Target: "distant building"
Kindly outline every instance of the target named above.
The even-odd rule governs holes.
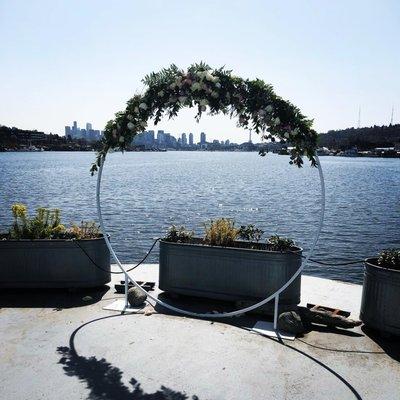
[[[202,145],[206,143],[206,134],[203,132],[201,132],[200,137],[200,144],[202,144]]]
[[[189,133],[189,146],[191,146],[191,148],[194,144],[194,138],[193,133]]]
[[[138,134],[133,138],[132,143],[136,146],[140,146],[145,148],[146,149],[150,149],[154,147],[155,147],[155,143],[154,132],[153,130],[149,131],[145,131]]]
[[[161,148],[165,148],[166,144],[166,140],[164,130],[158,130],[157,134],[157,138],[158,146]]]
[[[186,133],[182,133],[181,138],[181,143],[183,147],[186,147],[188,143],[187,140],[187,138]]]

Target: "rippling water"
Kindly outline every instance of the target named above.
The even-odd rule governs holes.
[[[301,169],[289,165],[287,156],[268,155],[263,158],[254,153],[167,152],[163,153],[115,153],[108,156],[104,173],[102,196],[104,218],[116,250],[122,261],[131,263],[142,258],[156,237],[162,235],[170,224],[183,224],[202,235],[203,222],[213,218],[224,217],[234,218],[238,225],[254,223],[269,235],[275,233],[292,237],[307,251],[317,228],[320,196],[318,170],[307,166]],[[388,159],[323,157],[321,163],[324,171],[326,187],[326,212],[324,226],[314,258],[327,262],[341,262],[373,255],[381,249],[400,245],[400,159]],[[41,206],[62,208],[64,223],[96,219],[95,192],[96,178],[89,175],[89,168],[95,153],[57,152],[39,153],[0,153],[0,228],[3,232],[11,221],[9,209],[14,202],[24,202],[32,209]],[[353,282],[362,282],[362,264],[349,266],[308,266],[305,273]],[[156,250],[147,260],[156,263],[158,255]]]

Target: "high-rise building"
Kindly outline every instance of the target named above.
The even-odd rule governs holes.
[[[79,130],[77,125],[77,121],[73,121],[73,124],[71,133],[71,137],[74,138],[78,138],[79,136]]]
[[[92,124],[90,123],[86,123],[86,131],[88,132],[92,130]]]
[[[194,144],[194,140],[193,133],[189,133],[189,146],[193,146]]]
[[[206,142],[206,134],[203,132],[201,132],[200,137],[200,142],[201,144],[205,144]]]
[[[71,134],[71,127],[69,126],[65,126],[65,136],[68,137],[72,137]]]
[[[182,133],[181,138],[181,142],[182,146],[185,146],[183,147],[187,146],[188,142],[187,144],[187,138],[186,133]]]
[[[166,140],[164,130],[158,130],[157,135],[157,140],[159,147],[163,148],[164,146],[165,148]]]

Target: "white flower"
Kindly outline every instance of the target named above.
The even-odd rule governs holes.
[[[207,76],[205,75],[209,72],[205,71],[199,71],[195,74],[198,76],[201,78],[203,78]]]
[[[192,84],[191,89],[192,91],[196,91],[200,89],[201,88],[201,84],[198,82],[196,82]]]
[[[205,99],[204,99],[200,101],[200,105],[203,106],[204,106],[208,105],[208,101]]]
[[[184,103],[186,102],[187,98],[186,96],[180,96],[179,98],[179,102]]]
[[[147,126],[146,122],[142,121],[141,123],[140,121],[140,125],[143,127],[141,128],[145,128]]]
[[[273,108],[271,105],[269,105],[265,107],[265,109],[268,113],[272,112]]]
[[[219,96],[219,94],[217,92],[213,91],[212,90],[211,95],[213,98],[218,98]]]
[[[216,88],[220,89],[221,88],[221,84],[218,82],[215,84]]]
[[[142,102],[144,103],[140,103],[139,106],[140,109],[147,110],[148,107],[146,103]]]
[[[135,113],[139,113],[139,108],[136,106],[134,109],[134,111]]]
[[[127,117],[128,120],[131,121],[134,119],[132,115],[130,114],[128,114]]]
[[[199,108],[201,108],[201,111],[204,111],[202,112],[206,111],[206,107],[207,106],[203,105]]]
[[[119,141],[121,143],[123,143],[125,140],[124,136],[120,136]]]
[[[135,126],[132,122],[130,122],[127,124],[127,128],[130,130],[134,130]]]
[[[213,76],[210,72],[207,71],[205,77],[207,80],[212,81],[213,81],[214,77]]]
[[[284,135],[284,137],[288,139],[290,136],[290,135],[287,131]]]
[[[278,117],[277,116],[274,120],[274,124],[275,126],[280,124],[280,118]]]
[[[295,128],[295,129],[291,131],[291,135],[296,136],[299,132],[299,128]]]
[[[173,83],[168,87],[173,90],[177,85],[176,83]]]
[[[265,116],[266,112],[265,110],[259,110],[258,112],[258,116],[261,117]]]
[[[158,92],[158,96],[161,97],[165,96],[164,95],[164,91],[162,90]]]

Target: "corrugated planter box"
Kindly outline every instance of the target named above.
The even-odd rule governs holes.
[[[272,294],[284,284],[297,270],[301,264],[302,248],[294,248],[295,252],[280,252],[264,250],[256,250],[248,248],[224,247],[211,246],[200,244],[185,244],[160,241],[159,276],[159,286],[162,290],[173,293],[215,299],[234,301],[263,299]],[[300,289],[301,279],[299,275],[296,279],[280,296],[280,304],[288,304],[292,305],[300,303]]]
[[[364,278],[360,318],[366,325],[383,332],[400,335],[400,271],[378,267],[376,258],[365,259]]]
[[[79,244],[93,260],[103,271],[96,267],[77,244],[70,240],[0,240],[0,287],[5,288],[70,288],[102,286],[110,281],[110,256],[109,251],[103,238],[80,240]]]

